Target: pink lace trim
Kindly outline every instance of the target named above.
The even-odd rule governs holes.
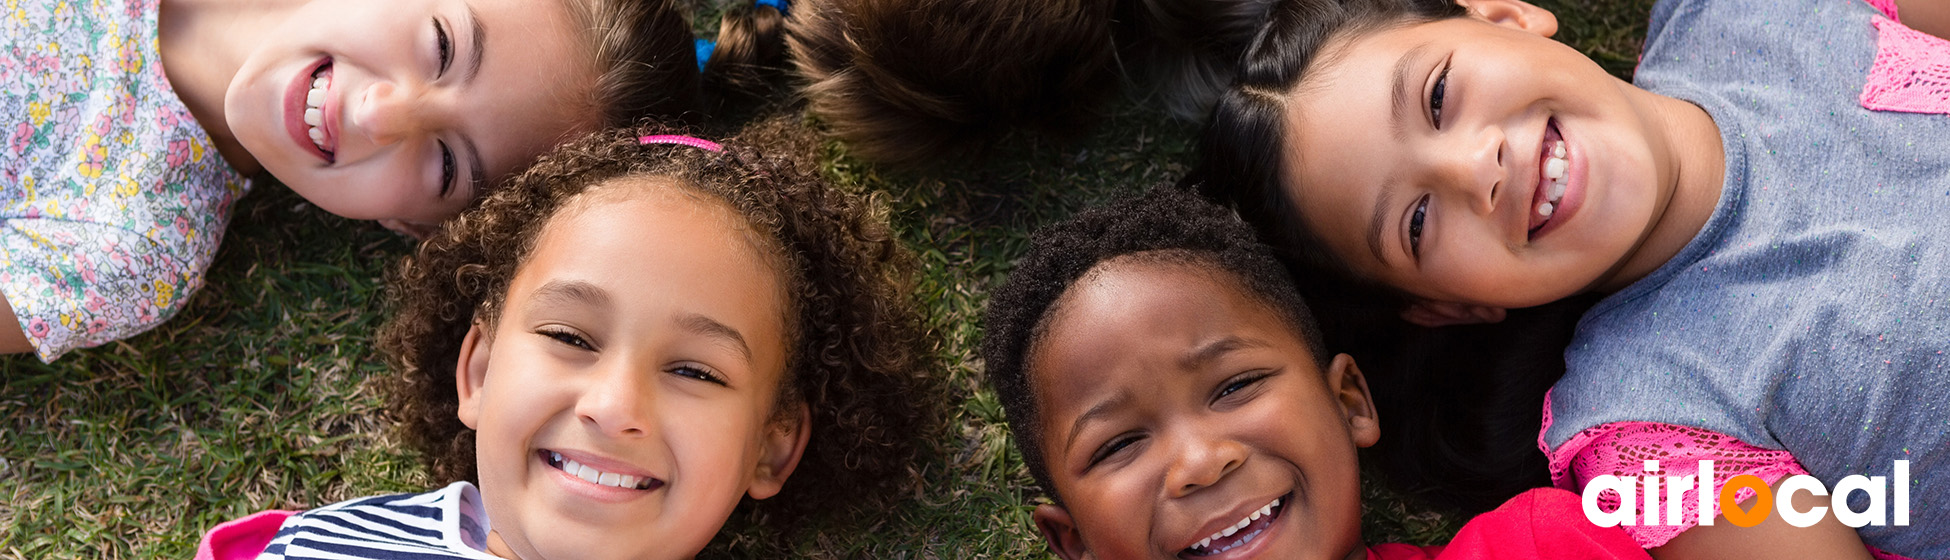
[[[1911,29],[1892,19],[1874,16],[1873,24],[1878,30],[1877,53],[1860,98],[1861,105],[1870,110],[1950,114],[1950,41]]]
[[[1659,523],[1623,527],[1643,548],[1663,546],[1674,537],[1698,523],[1698,490],[1685,491],[1677,519],[1669,519],[1664,477],[1697,477],[1700,460],[1714,460],[1714,489],[1718,489],[1734,476],[1750,473],[1771,485],[1784,477],[1807,472],[1788,452],[1759,448],[1724,434],[1698,428],[1653,422],[1612,422],[1582,430],[1553,452],[1543,440],[1551,425],[1550,395],[1544,397],[1543,428],[1539,434],[1539,447],[1548,456],[1552,482],[1558,487],[1578,493],[1590,479],[1607,474],[1623,477],[1647,476],[1645,461],[1658,460],[1660,471],[1648,475],[1660,477]],[[1599,496],[1600,507],[1613,512],[1619,505],[1619,495],[1608,490]],[[1736,502],[1753,497],[1753,490],[1743,489],[1736,494]],[[1718,516],[1721,505],[1716,496],[1712,514]],[[1643,496],[1639,496],[1639,509],[1643,510]]]
[[[1890,19],[1899,20],[1898,11],[1898,7],[1895,0],[1865,0],[1866,2],[1880,11]]]

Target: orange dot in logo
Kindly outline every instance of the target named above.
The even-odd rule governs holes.
[[[1729,479],[1723,486],[1719,494],[1722,514],[1728,522],[1740,527],[1753,527],[1762,522],[1773,507],[1773,496],[1768,484],[1757,476],[1742,474]],[[1755,493],[1755,502],[1750,509],[1742,510],[1736,499],[1737,491],[1742,488],[1752,489]]]

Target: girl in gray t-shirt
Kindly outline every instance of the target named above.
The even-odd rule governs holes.
[[[1853,474],[1908,486],[1850,493],[1810,527],[1776,528],[1768,538],[1724,521],[1695,531],[1699,510],[1724,511],[1686,491],[1627,527],[1641,543],[1663,557],[1686,557],[1728,537],[1756,557],[1821,556],[1823,550],[1908,557],[1950,557],[1950,362],[1950,153],[1950,43],[1900,24],[1898,5],[1847,0],[1667,0],[1657,5],[1635,84],[1617,80],[1579,52],[1549,39],[1558,26],[1552,13],[1514,0],[1448,2],[1292,0],[1279,6],[1247,56],[1238,82],[1220,101],[1205,141],[1204,189],[1232,201],[1315,277],[1348,279],[1398,298],[1401,318],[1426,327],[1500,322],[1509,311],[1587,295],[1605,296],[1579,322],[1564,356],[1564,376],[1549,394],[1539,441],[1558,485],[1578,490],[1598,476],[1701,476],[1699,459],[1715,460],[1714,487],[1748,473],[1777,488],[1803,473],[1834,489]],[[1943,29],[1943,18],[1919,9],[1918,28]],[[1315,299],[1348,296],[1316,288]],[[1750,488],[1733,501],[1758,502]]]

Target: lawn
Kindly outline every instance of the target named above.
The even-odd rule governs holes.
[[[411,243],[369,223],[344,220],[324,213],[278,185],[266,183],[241,202],[207,283],[182,313],[158,329],[124,342],[71,353],[50,366],[26,355],[0,359],[0,558],[187,558],[204,529],[225,520],[266,508],[299,509],[363,495],[422,490],[436,485],[388,431],[374,381],[388,373],[372,350],[373,334],[384,319],[384,270],[412,249]],[[1177,179],[1187,170],[1196,126],[1171,121],[1137,100],[1112,104],[1101,126],[1088,137],[1066,143],[1024,134],[1010,138],[981,161],[920,172],[893,172],[850,159],[841,145],[828,144],[822,158],[832,179],[850,187],[884,192],[923,267],[922,290],[952,393],[950,431],[938,435],[936,459],[913,467],[924,483],[909,501],[875,516],[874,526],[808,532],[782,546],[752,527],[728,530],[706,556],[888,558],[1043,558],[1043,548],[1028,517],[1037,498],[1006,431],[997,399],[979,388],[980,364],[973,358],[986,291],[1008,273],[1033,228],[1109,198]],[[1624,77],[1635,61],[1651,0],[1539,1],[1560,14],[1564,39]],[[1370,484],[1364,521],[1370,540],[1441,541],[1461,522]]]

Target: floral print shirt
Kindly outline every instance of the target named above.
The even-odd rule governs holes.
[[[222,160],[209,137],[170,88],[159,61],[157,0],[0,0],[0,290],[42,361],[51,361],[70,349],[93,346],[139,334],[174,315],[198,287],[220,241],[232,205],[251,184]]]

